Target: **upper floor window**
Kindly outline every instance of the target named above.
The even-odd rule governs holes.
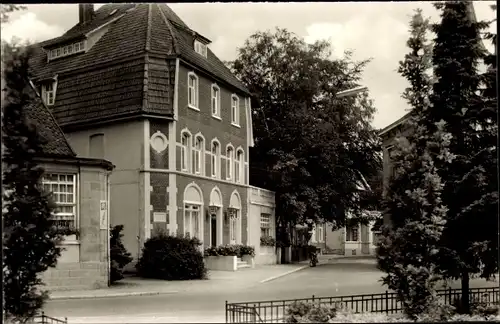
[[[203,166],[204,146],[204,142],[202,137],[201,136],[197,136],[195,140],[194,150],[193,155],[194,153],[194,170],[195,174],[202,174]]]
[[[53,49],[48,52],[48,59],[51,60],[62,57],[74,54],[85,51],[85,41],[80,41],[75,43],[62,46],[58,48]]]
[[[90,136],[89,141],[89,155],[91,158],[95,158],[104,159],[104,134],[94,134]]]
[[[189,72],[188,75],[188,106],[195,109],[198,109],[198,88],[199,90],[198,78],[193,72]]]
[[[54,105],[55,101],[55,82],[49,82],[42,85],[42,99],[47,106],[49,106]]]
[[[239,126],[239,99],[236,95],[232,95],[231,98],[231,123],[236,126]]]
[[[189,155],[190,147],[190,140],[191,136],[187,132],[183,132],[181,136],[181,167],[182,171],[189,171],[189,159],[190,153]]]
[[[56,226],[62,228],[76,228],[77,224],[76,215],[76,175],[72,174],[46,173],[42,179],[42,185],[45,192],[49,192],[52,194],[52,198],[56,206],[54,214],[52,216]]]
[[[220,150],[220,146],[218,142],[214,141],[212,142],[211,151],[211,176],[214,177],[218,177],[219,173]]]
[[[194,48],[197,53],[205,57],[206,59],[207,55],[207,45],[202,43],[199,41],[195,40],[194,43]]]
[[[234,155],[234,150],[233,148],[229,146],[226,150],[226,179],[229,180],[233,179],[233,175]]]
[[[238,183],[242,182],[241,180],[244,178],[242,174],[244,160],[243,162],[243,152],[242,150],[238,150],[236,155],[235,164],[235,181]]]
[[[212,101],[211,99],[212,116],[215,117],[220,118],[220,88],[216,85],[212,85],[211,95]]]

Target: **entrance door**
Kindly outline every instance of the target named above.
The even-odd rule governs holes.
[[[212,215],[211,216],[211,245],[212,247],[216,247],[217,245],[217,222],[216,215],[214,214]]]

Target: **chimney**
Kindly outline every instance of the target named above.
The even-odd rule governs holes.
[[[84,24],[91,20],[93,20],[92,19],[94,15],[94,5],[92,4],[79,4],[79,22],[80,24]]]

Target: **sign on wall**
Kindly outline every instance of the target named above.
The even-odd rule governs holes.
[[[167,213],[163,212],[154,212],[153,215],[153,221],[156,222],[167,222]]]
[[[100,203],[100,229],[103,230],[107,230],[108,226],[107,213],[107,201],[103,200],[101,200]]]

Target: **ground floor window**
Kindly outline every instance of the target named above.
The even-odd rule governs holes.
[[[269,214],[262,213],[260,217],[261,237],[264,237],[271,236],[271,215]]]
[[[53,216],[56,226],[63,228],[77,228],[76,213],[76,175],[74,174],[46,173],[42,179],[42,185],[45,192],[50,192],[53,201],[56,205],[55,211]]]
[[[201,238],[200,227],[200,207],[201,206],[197,205],[185,204],[184,216],[185,234],[191,237],[196,237],[199,239]]]
[[[359,239],[359,230],[357,226],[348,226],[346,229],[346,241],[353,241],[357,242]]]

